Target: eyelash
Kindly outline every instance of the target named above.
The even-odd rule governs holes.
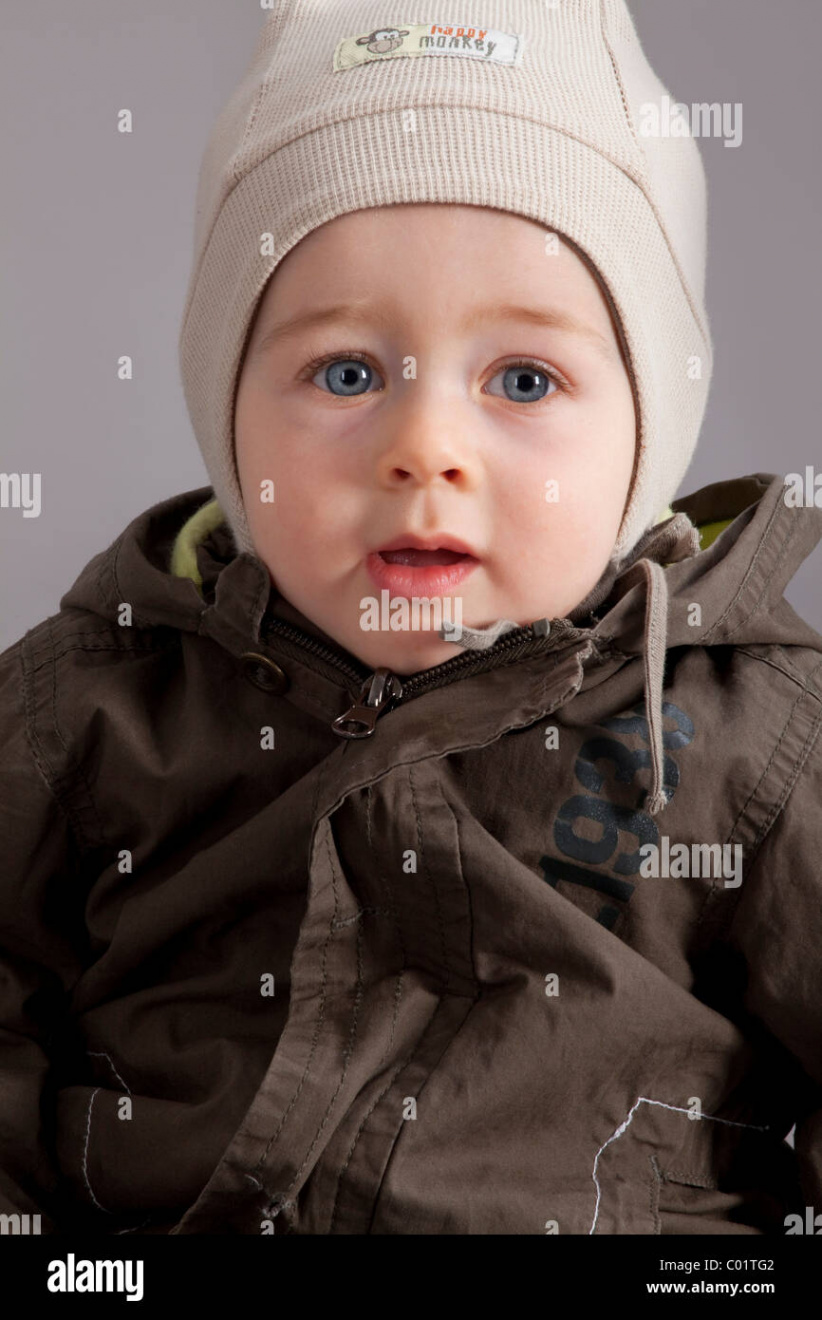
[[[346,350],[324,355],[309,362],[300,376],[310,383],[319,370],[333,362],[345,360],[363,361],[375,371],[379,369],[369,354],[361,350]],[[544,397],[535,404],[531,403],[523,406],[531,408],[545,403],[559,392],[568,393],[569,387],[559,374],[537,359],[528,359],[520,358],[504,364],[493,374],[515,367],[536,368],[556,386],[556,391]],[[341,398],[345,396],[330,395],[330,397]],[[516,403],[512,400],[503,400],[509,403]]]

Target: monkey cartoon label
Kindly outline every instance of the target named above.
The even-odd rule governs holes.
[[[334,51],[333,71],[341,71],[377,60],[426,55],[454,55],[507,64],[520,63],[524,41],[523,34],[511,34],[479,26],[446,24],[407,24],[387,26],[341,40]]]

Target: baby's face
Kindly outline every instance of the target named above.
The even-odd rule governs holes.
[[[462,654],[459,645],[439,639],[435,614],[407,612],[416,628],[375,631],[361,625],[377,616],[367,601],[441,597],[444,618],[483,628],[504,617],[523,625],[541,617],[564,617],[586,596],[607,567],[632,481],[636,428],[632,392],[607,304],[586,265],[561,241],[556,252],[542,225],[510,214],[471,206],[411,204],[348,213],[311,232],[280,263],[260,303],[243,361],[235,415],[235,442],[242,493],[253,543],[279,590],[299,611],[370,667],[385,665],[402,676]],[[386,546],[408,546],[411,537],[435,547],[452,537],[472,553],[454,563],[456,553],[378,554]],[[273,481],[274,501],[260,499]]]

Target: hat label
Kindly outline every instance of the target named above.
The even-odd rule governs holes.
[[[444,55],[459,56],[506,64],[520,63],[524,39],[523,34],[512,34],[479,26],[443,25],[434,23],[380,28],[369,33],[342,39],[334,50],[333,71],[341,71],[377,60],[391,59],[409,56]]]

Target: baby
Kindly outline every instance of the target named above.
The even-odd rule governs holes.
[[[427,630],[363,630],[363,600],[387,590],[399,597],[457,593],[468,626],[486,626],[506,615],[524,625],[541,615],[563,617],[594,588],[609,560],[623,516],[634,465],[636,425],[631,385],[606,301],[582,260],[563,242],[547,257],[544,228],[534,222],[492,209],[455,205],[399,205],[350,213],[315,230],[287,255],[262,297],[240,375],[235,420],[237,463],[251,537],[283,596],[366,665],[409,675],[453,657],[456,645]],[[369,270],[401,270],[425,272],[435,252],[431,279],[370,280]],[[273,504],[259,498],[270,480],[276,493]],[[430,547],[401,557],[416,538]],[[529,351],[511,352],[512,341]]]
[[[403,22],[376,0],[281,2],[266,21],[251,66],[214,128],[200,176],[194,265],[181,336],[183,386],[212,484],[150,507],[87,566],[53,615],[0,656],[2,884],[0,888],[0,1210],[29,1232],[116,1234],[769,1234],[804,1232],[822,1207],[822,921],[817,864],[822,842],[822,638],[785,603],[782,589],[822,535],[822,512],[786,499],[779,475],[744,475],[676,500],[703,418],[713,358],[704,305],[705,185],[695,141],[640,135],[641,106],[663,95],[622,0],[441,1],[433,22]]]

